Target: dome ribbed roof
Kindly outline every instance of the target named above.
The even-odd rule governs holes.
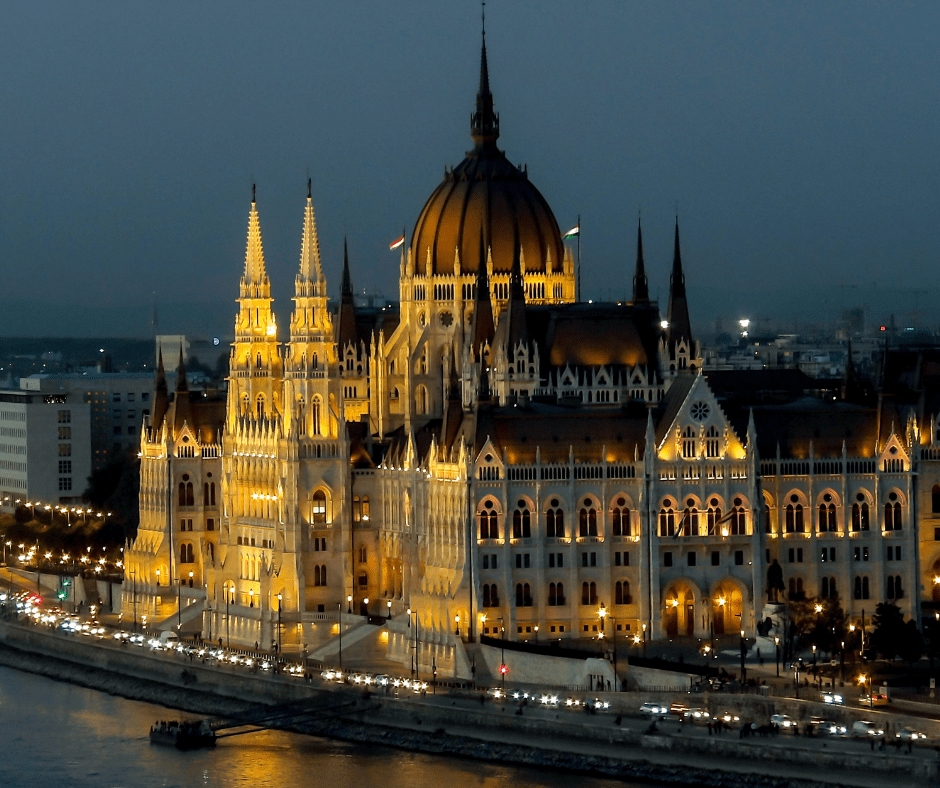
[[[480,88],[471,125],[471,134],[475,147],[457,167],[450,170],[426,203],[417,221],[412,238],[411,249],[417,275],[438,274],[453,275],[455,252],[459,255],[461,273],[475,273],[481,258],[481,236],[492,250],[494,272],[510,273],[516,242],[521,245],[526,270],[544,270],[546,259],[551,258],[551,271],[562,272],[564,251],[559,227],[550,207],[536,187],[529,182],[527,174],[510,163],[496,144],[499,133],[499,119],[493,108],[493,100],[489,88],[485,38],[482,50]]]

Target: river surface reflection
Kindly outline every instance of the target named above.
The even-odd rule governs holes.
[[[187,752],[150,745],[147,734],[154,720],[190,717],[163,707],[124,699],[0,666],[0,787],[53,786],[124,788],[217,786],[221,788],[293,788],[301,786],[407,788],[435,788],[543,786],[547,788],[626,788],[624,782],[454,758],[411,753],[383,747],[347,743],[274,731],[265,731],[221,740],[214,750]]]

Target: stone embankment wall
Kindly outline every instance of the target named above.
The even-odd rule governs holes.
[[[280,703],[305,699],[335,700],[338,692],[356,700],[357,707],[344,717],[296,726],[302,732],[423,751],[606,775],[667,785],[717,785],[733,788],[780,788],[810,785],[800,780],[690,767],[690,753],[754,763],[754,771],[775,772],[771,762],[801,764],[807,751],[783,746],[755,748],[729,737],[699,738],[646,735],[616,725],[601,729],[581,724],[576,717],[548,720],[516,715],[514,704],[502,708],[490,702],[479,709],[454,708],[413,697],[403,700],[375,694],[368,698],[346,686],[309,684],[301,680],[207,666],[132,647],[122,648],[29,625],[0,621],[0,663],[126,697],[143,700],[206,715],[222,716],[265,703]],[[885,783],[923,785],[935,777],[933,764],[918,758],[885,759],[863,753],[817,753],[812,757],[819,772],[884,774]],[[610,755],[586,755],[565,750],[559,743],[586,739],[597,745],[608,745]],[[674,765],[652,764],[643,760],[643,751],[677,750]],[[444,733],[446,727],[478,730],[479,738]],[[642,693],[625,693],[623,699],[631,710],[643,700]],[[501,732],[522,741],[541,745],[500,742]],[[770,699],[748,698],[739,702],[742,709]],[[774,700],[776,710],[791,713],[781,700]],[[811,783],[822,788],[836,783]],[[685,702],[696,696],[681,695]]]

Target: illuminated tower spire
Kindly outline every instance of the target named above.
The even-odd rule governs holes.
[[[671,343],[682,341],[691,344],[692,336],[686,293],[685,282],[681,259],[678,222],[676,217],[674,248],[674,257],[672,271],[670,278],[670,292],[667,316],[668,328],[667,340]]]
[[[471,136],[478,147],[487,143],[494,145],[499,136],[499,116],[494,110],[493,96],[490,90],[485,37],[485,16],[482,38],[480,75],[480,84],[476,99],[476,109],[471,118]]]
[[[635,274],[633,280],[633,304],[649,304],[649,292],[647,275],[646,274],[643,253],[642,232],[640,219],[638,220],[637,254],[636,261]]]

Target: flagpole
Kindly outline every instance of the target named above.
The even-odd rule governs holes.
[[[581,234],[580,229],[581,220],[579,213],[577,223],[578,228],[577,239],[577,286],[576,301],[581,302],[581,266],[580,243]]]

